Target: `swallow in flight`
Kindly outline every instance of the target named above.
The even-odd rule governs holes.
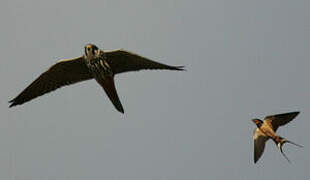
[[[254,163],[256,163],[264,152],[265,144],[267,140],[272,139],[275,143],[285,158],[290,162],[288,158],[284,153],[282,149],[283,144],[288,143],[295,145],[299,147],[303,147],[276,134],[277,129],[293,120],[299,113],[300,112],[289,112],[291,113],[278,114],[274,115],[266,116],[263,121],[259,119],[253,119],[252,121],[256,124],[257,128],[254,131],[253,137],[254,141]]]

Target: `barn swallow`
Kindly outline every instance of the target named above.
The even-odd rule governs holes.
[[[288,158],[284,153],[282,149],[283,144],[288,143],[290,143],[299,147],[304,147],[300,145],[299,145],[280,136],[276,134],[277,129],[293,120],[299,113],[300,112],[292,112],[288,113],[274,115],[266,116],[263,121],[259,119],[253,119],[252,121],[256,124],[257,128],[254,131],[253,137],[254,141],[254,163],[256,163],[259,159],[263,153],[264,151],[265,144],[267,140],[272,139],[275,143],[285,158],[290,162]]]
[[[87,80],[94,79],[100,84],[115,107],[119,112],[124,113],[124,111],[116,90],[114,82],[114,76],[117,74],[132,71],[136,71],[146,69],[151,69],[173,70],[182,71],[185,66],[172,66],[153,61],[149,59],[125,50],[120,49],[116,50],[106,51],[101,50],[96,46],[92,44],[87,44],[84,49],[85,50],[84,55],[73,59],[60,60],[43,73],[25,89],[16,97],[9,102],[11,107],[22,104],[44,94],[48,93],[61,87],[83,81]]]

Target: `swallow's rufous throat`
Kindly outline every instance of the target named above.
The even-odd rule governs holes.
[[[291,112],[289,113],[280,114],[274,115],[266,116],[263,121],[259,119],[253,119],[252,121],[256,124],[257,128],[254,131],[253,137],[254,141],[254,163],[256,163],[259,159],[263,153],[264,151],[265,144],[267,140],[272,139],[275,143],[285,158],[290,162],[288,158],[284,153],[282,149],[283,144],[288,143],[294,144],[295,145],[299,147],[303,147],[302,146],[295,143],[277,135],[276,132],[279,127],[284,125],[288,123],[294,119],[299,113],[300,112]]]
[[[79,57],[72,59],[62,60],[56,63],[43,73],[25,89],[16,97],[10,101],[10,107],[22,104],[44,94],[52,91],[63,86],[91,79],[95,79],[102,87],[115,107],[119,112],[124,113],[124,110],[118,96],[114,82],[114,76],[117,74],[130,71],[136,71],[144,69],[151,69],[174,70],[182,71],[184,66],[171,66],[156,62],[136,54],[120,49],[119,50],[105,51],[98,49],[94,44],[87,44],[85,47],[85,54]]]

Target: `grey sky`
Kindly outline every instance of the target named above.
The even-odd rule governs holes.
[[[126,1],[115,0],[103,1],[65,1],[61,0],[45,1],[34,0],[30,1],[4,0],[0,1],[1,39],[0,45],[2,56],[0,63],[0,80],[1,84],[0,103],[1,120],[0,125],[0,179],[25,180],[40,180],[129,179],[133,180],[228,179],[309,179],[310,158],[309,154],[310,98],[309,73],[310,61],[310,1],[269,0],[251,1],[234,0],[176,1],[169,0],[155,1],[138,0]],[[10,109],[7,102],[15,96],[45,70],[59,59],[75,57],[83,54],[83,46],[87,43],[95,43],[99,48],[108,49],[123,48],[164,63],[174,65],[186,65],[187,72],[155,71],[144,71],[122,74],[116,77],[116,86],[125,111],[124,115],[116,111],[100,86],[93,80],[66,87],[36,99],[22,106]],[[288,164],[271,141],[267,143],[265,152],[257,165],[253,163],[253,150],[252,133],[255,126],[250,120],[255,117],[262,118],[266,115],[301,110],[300,115],[288,125],[277,130],[280,135],[305,146],[303,149],[285,144],[284,149],[293,164]]]

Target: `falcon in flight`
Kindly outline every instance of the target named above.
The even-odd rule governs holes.
[[[119,50],[105,51],[98,49],[98,47],[92,44],[87,44],[85,47],[85,55],[72,59],[62,60],[56,63],[43,73],[25,89],[16,97],[10,101],[10,107],[22,104],[42,95],[50,92],[64,86],[87,80],[94,79],[100,84],[117,110],[122,113],[125,113],[116,90],[114,82],[114,76],[117,74],[130,71],[136,71],[146,69],[154,69],[173,70],[182,71],[185,66],[172,66],[153,61],[139,55],[121,49]]]
[[[288,143],[290,143],[299,147],[303,147],[302,146],[295,143],[277,135],[276,132],[279,127],[284,125],[288,123],[294,119],[299,113],[300,112],[292,112],[288,113],[274,115],[266,116],[263,121],[259,119],[253,119],[252,121],[256,124],[257,128],[254,131],[253,140],[254,138],[254,163],[256,163],[259,159],[263,153],[264,151],[265,144],[267,140],[272,139],[275,143],[285,158],[290,162],[286,155],[284,153],[282,149],[283,144]]]

